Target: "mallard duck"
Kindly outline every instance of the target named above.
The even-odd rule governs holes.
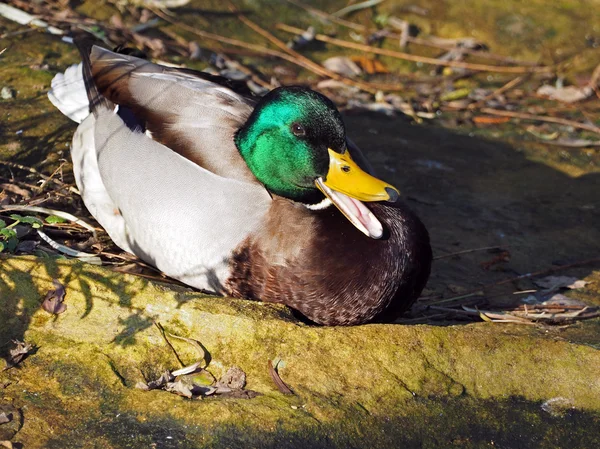
[[[94,45],[79,43],[83,63],[55,76],[49,96],[52,103],[78,123],[71,149],[75,179],[86,207],[118,246],[160,269],[164,273],[202,291],[288,305],[313,322],[325,325],[350,325],[394,319],[411,305],[425,285],[430,271],[431,255],[428,233],[419,219],[400,201],[398,189],[368,173],[368,164],[357,147],[348,143],[342,117],[332,102],[321,94],[303,87],[280,87],[257,99],[237,92],[224,78],[185,69],[170,68]]]

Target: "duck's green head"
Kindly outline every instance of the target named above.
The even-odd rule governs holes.
[[[360,201],[395,201],[399,194],[394,187],[364,172],[351,158],[346,146],[345,128],[340,114],[333,103],[326,97],[312,90],[299,87],[283,87],[274,90],[262,98],[245,124],[236,134],[235,143],[250,169],[260,182],[272,193],[306,204],[321,203],[326,195],[358,229],[373,238],[380,238],[383,232],[381,224]]]

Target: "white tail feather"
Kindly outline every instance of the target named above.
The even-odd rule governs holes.
[[[83,65],[81,63],[70,66],[64,73],[59,73],[51,80],[51,89],[48,93],[48,97],[52,104],[60,110],[65,115],[77,123],[81,123],[89,114],[89,103],[83,77]]]

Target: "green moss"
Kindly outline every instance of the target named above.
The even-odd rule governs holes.
[[[27,411],[19,439],[30,447],[130,447],[162,441],[166,447],[235,447],[260,443],[262,447],[338,447],[361,446],[368,440],[371,447],[387,447],[391,441],[403,441],[409,446],[421,440],[432,447],[458,441],[462,447],[483,447],[486,441],[509,441],[514,432],[535,428],[538,440],[572,442],[576,437],[591,445],[595,436],[583,435],[570,419],[597,425],[600,399],[589,392],[599,388],[600,353],[592,348],[555,340],[527,327],[500,327],[488,324],[453,327],[370,325],[353,328],[324,328],[301,325],[266,312],[270,305],[182,292],[96,267],[65,261],[41,261],[25,257],[7,259],[0,269],[1,321],[5,320],[21,304],[34,303],[51,284],[50,272],[66,285],[68,310],[53,321],[38,318],[47,313],[33,307],[24,309],[21,326],[12,328],[5,337],[35,342],[39,350],[22,363],[21,368],[0,374],[0,382],[9,375],[13,383],[2,391]],[[194,402],[162,391],[145,392],[134,388],[135,382],[155,379],[165,370],[180,367],[151,320],[160,321],[168,331],[173,330],[200,341],[210,352],[210,370],[217,378],[233,365],[240,366],[248,375],[248,387],[264,394],[252,400],[223,400],[216,397]],[[279,371],[284,381],[296,392],[296,396],[281,396],[268,373],[266,361],[280,356],[286,363]],[[539,408],[542,402],[561,396],[574,408],[558,419]],[[105,280],[99,288],[92,287],[92,306],[86,316],[86,292],[79,288],[80,277]],[[187,364],[200,358],[193,346],[173,341]]]

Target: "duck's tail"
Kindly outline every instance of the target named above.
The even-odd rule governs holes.
[[[48,93],[49,100],[65,115],[76,122],[80,123],[100,105],[111,107],[111,103],[99,93],[92,76],[90,54],[94,45],[98,45],[99,41],[93,36],[85,32],[76,32],[73,36],[73,41],[78,49],[83,62],[69,67],[64,73],[56,74],[51,83],[51,89]]]
[[[51,103],[61,111],[65,115],[75,122],[80,123],[90,114],[90,105],[83,76],[83,63],[79,63],[71,66],[63,73],[59,73],[51,80],[51,89],[48,93],[48,97]]]

